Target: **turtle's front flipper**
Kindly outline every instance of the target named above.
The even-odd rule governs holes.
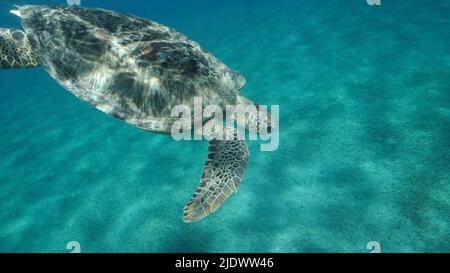
[[[25,33],[21,30],[13,29],[0,28],[0,68],[19,68],[34,67],[38,66],[38,61],[35,55],[32,51],[32,49],[28,39]]]
[[[191,199],[184,208],[184,222],[191,222],[199,220],[210,214],[223,204],[226,199],[234,192],[238,189],[246,169],[249,152],[246,142],[237,138],[235,133],[235,140],[221,140],[213,139],[209,141],[208,157],[204,167],[199,186]]]

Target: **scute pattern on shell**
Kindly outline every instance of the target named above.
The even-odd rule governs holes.
[[[246,81],[239,73],[233,71],[196,43],[185,36],[170,28],[148,20],[101,9],[92,9],[79,7],[51,6],[23,6],[19,8],[24,28],[27,33],[34,52],[39,57],[40,63],[58,82],[78,97],[110,115],[142,128],[154,131],[166,131],[170,121],[171,109],[176,105],[182,104],[192,106],[195,97],[201,97],[204,103],[222,105],[235,104],[237,94]],[[162,128],[145,127],[149,124],[154,124]]]
[[[38,60],[32,50],[28,40],[25,33],[21,30],[13,29],[0,28],[0,68],[16,68],[33,67],[38,66]]]

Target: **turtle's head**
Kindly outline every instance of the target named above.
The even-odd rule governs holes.
[[[247,99],[242,96],[238,96],[237,101],[236,113],[241,115],[239,116],[247,120],[242,119],[240,123],[245,124],[246,129],[253,133],[257,133],[261,135],[265,135],[270,134],[273,130],[277,128],[276,118],[268,111],[267,106],[263,105],[258,105]]]
[[[278,121],[279,111],[278,106],[275,105],[271,106],[271,112],[268,111],[268,106],[256,104],[249,100],[241,96],[238,96],[237,101],[237,105],[235,106],[233,115],[236,120],[239,127],[247,129],[249,132],[250,139],[256,139],[257,135],[259,135],[260,139],[264,141],[269,141],[269,144],[261,144],[261,149],[267,151],[272,151],[278,149],[279,132]]]
[[[258,108],[258,116],[256,119],[257,128],[260,138],[264,143],[261,144],[261,151],[274,151],[278,149],[279,143],[279,110],[278,105],[271,105],[271,112],[268,113],[267,106],[263,106],[259,105]]]
[[[258,132],[259,135],[261,135],[265,136],[270,134],[275,130],[278,128],[276,120],[277,120],[272,114],[272,113],[268,111],[267,106],[259,105],[255,105],[256,107],[257,115],[250,115],[249,118],[249,130]]]

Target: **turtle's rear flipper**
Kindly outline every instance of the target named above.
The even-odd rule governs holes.
[[[222,139],[224,140],[213,139],[209,141],[208,153],[208,157],[204,167],[200,182],[196,191],[191,199],[184,208],[184,222],[191,222],[199,220],[212,213],[223,204],[225,200],[238,190],[246,168],[249,154],[247,145],[245,140],[238,138],[235,132],[235,138],[230,140]],[[228,126],[227,130],[231,130]]]
[[[32,50],[31,46],[27,37],[25,33],[21,30],[13,29],[0,28],[0,68],[18,68],[35,67],[39,65],[36,57]]]

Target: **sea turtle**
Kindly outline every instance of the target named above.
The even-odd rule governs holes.
[[[10,12],[21,18],[24,30],[0,28],[0,68],[20,68],[41,66],[65,88],[82,100],[113,117],[145,130],[160,133],[170,133],[175,119],[171,115],[171,109],[178,104],[192,106],[196,97],[200,97],[204,105],[256,105],[238,94],[246,82],[241,74],[230,69],[198,44],[173,29],[149,20],[102,9],[73,6],[41,6],[27,5],[18,7]],[[239,187],[246,167],[249,153],[245,140],[240,138],[222,139],[212,137],[209,141],[208,157],[203,170],[198,188],[184,209],[184,222],[190,222],[199,220],[213,212]],[[270,120],[259,115],[249,114],[251,119],[257,122],[258,126],[270,128]],[[213,132],[214,124],[207,128],[203,132]],[[203,123],[209,122],[206,118]]]

